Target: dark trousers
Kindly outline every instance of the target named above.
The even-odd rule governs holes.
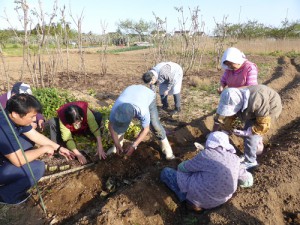
[[[181,97],[179,92],[178,94],[174,94],[173,96],[175,105],[175,109],[180,109],[181,105]],[[161,102],[164,108],[168,108],[169,104],[168,103],[168,96],[165,96],[161,95]]]
[[[17,167],[15,166],[7,160],[1,160],[0,169],[0,197],[2,201],[6,203],[13,204],[17,203],[24,199],[24,197],[26,194],[27,190],[34,186],[34,180],[30,172],[28,165],[26,164],[21,167]],[[29,163],[34,175],[36,182],[44,175],[45,169],[45,165],[43,161],[36,160]]]

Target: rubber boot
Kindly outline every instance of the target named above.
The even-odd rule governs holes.
[[[161,99],[162,107],[162,109],[166,111],[168,108],[169,107],[168,102],[168,96],[160,95]]]
[[[175,109],[169,114],[173,115],[178,114],[181,110],[181,98],[180,93],[176,94],[173,95],[175,104]]]
[[[167,138],[166,138],[162,140],[161,141],[161,148],[162,152],[166,155],[166,159],[169,160],[173,160],[175,157],[173,153],[172,149]]]
[[[114,154],[117,153],[117,150],[114,144],[107,152],[106,155]],[[118,135],[118,138],[121,146],[123,146],[124,138],[124,134],[120,134],[122,135]]]

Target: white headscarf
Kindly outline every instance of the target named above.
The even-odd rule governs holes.
[[[243,52],[242,53],[239,49],[232,47],[230,48],[228,48],[224,53],[222,57],[221,64],[221,65],[223,69],[227,69],[232,70],[228,66],[224,64],[225,61],[229,61],[233,63],[240,64],[242,64],[247,60],[246,57]]]
[[[210,133],[205,144],[206,149],[207,148],[211,148],[216,149],[214,148],[222,147],[222,149],[231,153],[235,153],[236,151],[234,147],[230,144],[228,135],[225,133],[220,131],[217,131]]]

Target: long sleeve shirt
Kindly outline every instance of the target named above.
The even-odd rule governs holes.
[[[253,63],[249,61],[245,61],[242,66],[238,69],[236,70],[232,70],[226,69],[224,73],[221,78],[220,82],[223,87],[227,86],[230,87],[234,87],[239,88],[237,87],[256,85],[258,84],[257,79],[258,75],[258,71],[257,66]]]
[[[193,159],[182,162],[178,167],[177,180],[178,185],[181,191],[187,193],[186,198],[194,204],[202,208],[209,209],[221,205],[230,199],[237,188],[239,178],[244,181],[253,176],[240,166],[240,160],[238,156],[219,147],[217,148],[206,148],[193,158]]]
[[[71,131],[65,126],[64,125],[61,120],[59,120],[59,124],[61,133],[62,140],[67,143],[66,144],[68,149],[72,150],[76,149],[76,145],[73,139]],[[100,135],[100,131],[99,126],[96,121],[94,116],[91,110],[87,109],[87,121],[89,128],[89,129],[93,134],[95,137],[99,137]]]

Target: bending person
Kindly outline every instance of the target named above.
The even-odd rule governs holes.
[[[58,117],[49,120],[50,132],[51,139],[57,143],[66,144],[67,148],[74,152],[78,160],[82,164],[88,163],[85,157],[79,150],[74,142],[73,135],[86,135],[90,134],[94,135],[97,141],[97,153],[100,159],[102,158],[104,159],[106,158],[106,154],[103,149],[100,130],[102,118],[101,112],[94,112],[88,108],[88,103],[83,101],[78,101],[76,102],[71,102],[61,106],[57,111]]]
[[[157,138],[160,140],[162,151],[166,156],[166,160],[171,160],[175,158],[172,149],[166,136],[165,130],[162,126],[159,119],[156,103],[155,93],[150,89],[142,85],[131,85],[124,90],[115,102],[111,111],[109,121],[109,129],[113,140],[115,145],[108,152],[124,152],[122,145],[123,136],[133,118],[137,118],[141,122],[142,130],[139,134],[137,139],[125,150],[127,155],[131,155],[138,146],[144,139],[150,130],[150,128],[153,130]]]
[[[173,62],[161,62],[155,66],[150,70],[148,72],[144,73],[142,78],[145,83],[150,84],[152,89],[155,90],[155,86],[158,82],[159,86],[159,92],[161,99],[163,110],[167,110],[169,106],[168,101],[168,95],[173,95],[175,104],[175,109],[170,114],[175,114],[181,111],[181,98],[180,94],[182,85],[183,73],[182,67],[178,64]]]
[[[248,169],[258,165],[256,158],[258,148],[261,144],[262,140],[262,136],[268,132],[271,126],[271,122],[278,118],[281,113],[282,109],[281,99],[278,93],[272,89],[264,85],[257,85],[251,86],[242,89],[234,88],[227,88],[222,92],[216,115],[214,119],[215,121],[214,130],[220,130],[232,131],[232,124],[236,117],[238,117],[245,123],[244,130],[233,130],[233,134],[244,137],[244,157],[243,165]]]

